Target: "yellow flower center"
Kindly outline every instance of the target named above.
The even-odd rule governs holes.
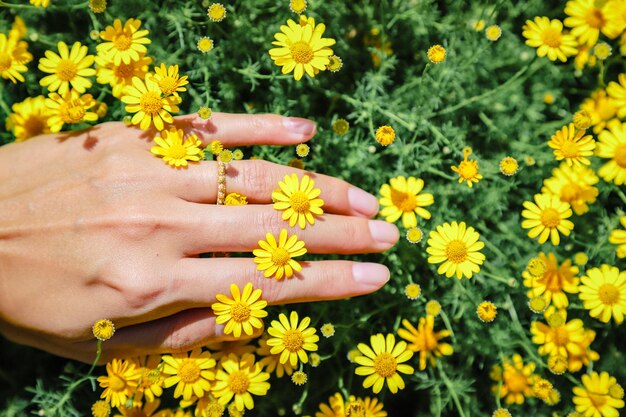
[[[346,407],[345,412],[345,416],[348,417],[365,417],[366,415],[366,411],[364,405],[362,401],[354,401],[349,403]]]
[[[247,321],[250,317],[251,313],[251,309],[248,305],[240,302],[236,302],[231,308],[231,315],[234,321],[240,323]]]
[[[558,211],[553,208],[546,208],[542,212],[540,220],[542,224],[546,227],[550,228],[554,228],[560,224],[560,215]]]
[[[163,101],[159,94],[149,91],[141,95],[140,104],[141,108],[146,114],[151,115],[155,115],[159,113],[163,106]]]
[[[170,146],[168,150],[168,153],[171,158],[176,159],[183,159],[187,154],[186,148],[181,144],[175,144],[171,146]]]
[[[131,78],[134,74],[135,73],[134,64],[132,60],[129,64],[120,63],[120,65],[115,68],[115,76],[118,78],[127,79]]]
[[[603,284],[598,290],[598,297],[603,304],[608,305],[612,305],[617,303],[619,299],[620,295],[619,289],[615,285],[611,284]]]
[[[0,52],[0,71],[5,71],[11,68],[12,64],[12,58],[8,53],[4,52]]]
[[[470,180],[474,178],[478,173],[478,164],[474,161],[462,161],[459,165],[459,175],[466,180]]]
[[[291,329],[286,331],[283,337],[283,343],[286,349],[291,352],[296,352],[302,349],[304,343],[304,339],[302,333],[298,330]]]
[[[522,372],[514,371],[516,372],[509,373],[506,378],[506,385],[509,390],[510,391],[515,393],[522,392],[527,388],[528,382],[526,377]]]
[[[175,92],[177,87],[178,87],[177,82],[177,80],[171,77],[165,77],[158,81],[158,85],[164,95],[169,95]]]
[[[223,19],[225,15],[226,11],[224,7],[220,4],[213,4],[209,7],[208,12],[208,16],[214,21],[219,21]]]
[[[82,121],[86,111],[84,107],[79,100],[73,100],[70,102],[64,103],[61,105],[59,113],[64,123],[72,124],[73,123],[78,123]]]
[[[291,195],[289,200],[292,208],[299,213],[306,213],[310,208],[310,202],[308,196],[303,191],[297,191]]]
[[[412,212],[417,206],[417,201],[416,196],[391,188],[390,196],[393,204],[395,206],[400,210],[404,212]]]
[[[126,387],[126,380],[123,378],[117,375],[112,375],[109,379],[109,387],[112,391],[119,392],[123,391]]]
[[[283,248],[277,248],[273,251],[272,256],[272,261],[275,265],[282,266],[286,265],[289,261],[291,259],[288,251]]]
[[[580,151],[578,146],[577,143],[570,141],[565,141],[561,146],[560,150],[564,158],[574,158],[579,156]]]
[[[604,26],[605,22],[602,12],[598,9],[594,8],[589,10],[585,16],[585,20],[588,25],[592,28],[598,29]]]
[[[240,371],[236,371],[231,373],[229,379],[229,387],[231,391],[235,394],[242,394],[246,393],[249,387],[250,383],[248,376],[245,372]]]
[[[599,409],[604,406],[607,401],[606,395],[605,394],[601,394],[590,392],[588,390],[589,399],[590,401],[596,409]]]
[[[293,43],[290,47],[290,51],[293,59],[296,63],[303,64],[309,63],[313,59],[314,55],[313,51],[311,47],[307,42],[302,41],[298,41]]]
[[[446,255],[448,259],[454,263],[461,263],[466,260],[468,251],[466,246],[464,242],[458,239],[456,240],[451,240],[446,247]]]
[[[616,146],[614,152],[614,156],[613,158],[619,167],[624,168],[626,168],[626,143],[624,143]]]
[[[570,203],[578,199],[581,193],[582,189],[578,184],[570,182],[563,186],[561,190],[560,197],[561,201]]]
[[[384,378],[388,378],[393,376],[396,372],[397,368],[397,362],[395,358],[391,354],[387,352],[383,352],[375,357],[373,367],[374,371],[379,375]]]
[[[555,328],[553,332],[553,341],[556,346],[566,346],[569,342],[569,333],[565,327],[561,326],[562,327]]]
[[[129,49],[132,44],[132,38],[128,36],[125,34],[121,34],[117,36],[116,36],[113,42],[114,43],[114,47],[119,51],[125,51]]]
[[[542,32],[541,37],[542,42],[546,45],[552,48],[559,48],[561,45],[561,32],[552,28],[547,28]]]
[[[201,370],[197,363],[193,360],[187,359],[179,366],[177,373],[180,379],[183,383],[192,384],[200,378]]]
[[[33,115],[24,121],[23,127],[26,132],[26,137],[31,137],[36,136],[44,132],[44,131],[47,126],[46,122],[41,117]]]
[[[58,62],[56,74],[58,78],[63,81],[69,81],[73,79],[76,75],[78,71],[76,64],[72,61],[68,59],[63,59]]]

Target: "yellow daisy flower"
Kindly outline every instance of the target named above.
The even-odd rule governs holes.
[[[393,223],[402,217],[403,226],[408,229],[413,228],[417,226],[417,215],[425,219],[431,219],[431,213],[422,207],[424,207],[434,204],[434,198],[432,194],[428,193],[421,193],[424,186],[424,181],[411,176],[408,179],[403,176],[390,179],[389,184],[383,184],[380,189],[380,197],[379,202],[382,207],[379,214],[384,217],[387,222]]]
[[[220,22],[225,19],[227,11],[223,5],[219,3],[213,3],[208,7],[207,11],[207,15],[212,22]]]
[[[326,70],[328,70],[334,73],[339,71],[341,70],[343,66],[343,62],[341,58],[339,56],[335,55],[331,55],[329,58],[329,63],[326,68]]]
[[[259,345],[255,352],[261,358],[258,363],[270,374],[274,373],[277,378],[281,378],[285,375],[292,375],[294,368],[289,361],[282,363],[280,361],[281,354],[271,354],[271,348],[273,348],[266,343],[269,338],[266,332],[259,340]],[[311,354],[311,363],[313,366],[313,354]]]
[[[534,396],[533,386],[537,378],[534,373],[535,367],[534,363],[524,364],[522,358],[519,354],[515,354],[512,358],[505,357],[502,366],[496,365],[491,372],[490,377],[500,384],[495,384],[492,388],[493,392],[503,398],[507,404],[523,404],[526,398]]]
[[[273,208],[277,210],[282,210],[282,220],[289,220],[290,227],[294,227],[297,223],[302,230],[306,228],[307,222],[312,225],[316,222],[313,215],[323,215],[322,207],[324,203],[323,199],[318,198],[321,192],[320,188],[314,188],[315,182],[308,176],[304,174],[300,182],[295,173],[290,175],[286,175],[283,180],[279,182],[280,189],[272,193],[272,198],[274,202]]]
[[[288,233],[286,229],[282,229],[277,242],[274,236],[270,233],[266,233],[266,240],[261,240],[257,242],[261,248],[253,250],[254,257],[254,262],[258,264],[257,269],[264,271],[264,276],[268,278],[274,276],[279,280],[285,277],[290,278],[295,272],[300,272],[302,269],[301,265],[292,258],[303,255],[307,252],[303,241],[299,240],[295,234],[288,237]]]
[[[263,323],[262,318],[267,316],[267,312],[263,309],[267,306],[267,301],[259,299],[263,293],[261,289],[253,289],[252,283],[247,283],[241,293],[236,284],[231,284],[230,288],[233,299],[218,293],[216,297],[219,302],[213,303],[211,306],[216,316],[216,324],[222,324],[226,323],[224,330],[225,334],[232,334],[236,337],[241,337],[242,330],[247,335],[252,335],[255,329],[259,329],[263,328]]]
[[[585,213],[589,210],[588,204],[594,203],[599,192],[594,185],[598,183],[599,179],[593,170],[582,165],[577,165],[569,166],[566,162],[562,162],[560,166],[552,171],[552,177],[544,180],[541,192],[553,194],[558,196],[562,202],[569,203],[576,214],[581,215]]]
[[[572,122],[568,126],[564,126],[553,135],[547,145],[554,149],[554,154],[557,161],[565,160],[569,165],[576,164],[590,165],[590,160],[586,157],[593,155],[596,144],[591,135],[585,135],[585,130],[577,130]]]
[[[551,194],[535,194],[534,199],[535,203],[528,201],[523,202],[524,209],[522,213],[523,220],[521,226],[525,229],[532,229],[528,232],[528,236],[533,239],[537,237],[540,244],[545,243],[550,238],[552,244],[556,246],[560,243],[560,233],[568,237],[575,225],[567,219],[572,215],[571,205],[561,201],[559,197]]]
[[[364,343],[360,343],[356,346],[362,355],[355,357],[355,362],[360,365],[355,370],[356,375],[366,376],[362,386],[366,389],[372,387],[374,393],[379,393],[386,382],[388,388],[394,394],[400,390],[405,388],[405,384],[399,373],[408,374],[410,375],[414,373],[414,368],[404,362],[408,361],[413,356],[413,352],[407,348],[407,343],[403,341],[396,342],[395,338],[393,334],[387,334],[385,338],[384,334],[379,333],[370,337],[370,343],[371,347]]]
[[[465,222],[458,223],[454,220],[451,224],[447,223],[437,226],[436,231],[431,231],[429,236],[427,252],[429,255],[428,262],[432,264],[441,264],[438,268],[437,272],[448,277],[456,275],[459,280],[464,276],[469,279],[474,273],[478,273],[485,257],[480,251],[484,247],[484,243],[478,240],[480,236],[473,227],[467,227]]]
[[[105,341],[111,338],[115,332],[115,327],[112,321],[107,319],[98,320],[93,326],[92,330],[94,337],[101,341]]]
[[[289,5],[290,10],[294,13],[300,14],[304,12],[306,10],[307,6],[307,1],[305,0],[290,0]]]
[[[566,3],[564,13],[569,16],[564,21],[565,26],[572,28],[571,34],[576,37],[579,43],[591,46],[595,45],[599,37],[600,31],[605,32],[604,29],[606,25],[606,18],[603,13],[602,7],[597,6],[598,3],[593,0],[571,0]]]
[[[189,354],[181,353],[169,355],[163,355],[162,359],[164,363],[162,370],[163,375],[165,376],[164,387],[168,388],[176,385],[173,396],[175,398],[182,396],[184,400],[190,400],[193,396],[202,397],[206,393],[211,391],[211,384],[215,377],[215,373],[212,369],[216,366],[216,361],[211,357],[211,353],[200,348],[195,348]]]
[[[626,230],[618,229],[614,229],[611,233],[609,237],[609,242],[613,244],[618,245],[616,251],[618,258],[626,258]],[[620,219],[620,222],[623,228],[626,229],[626,216],[622,216]]]
[[[305,384],[308,380],[308,378],[307,374],[302,371],[295,371],[291,377],[291,381],[296,385],[300,386]]]
[[[281,32],[275,34],[275,40],[271,43],[277,47],[269,50],[270,57],[274,61],[276,65],[282,67],[282,73],[286,74],[294,71],[294,80],[300,80],[305,72],[309,77],[314,77],[317,71],[323,71],[329,63],[329,57],[334,53],[329,47],[335,44],[335,40],[331,38],[321,38],[326,28],[324,24],[311,25],[307,24],[303,26],[289,19],[286,25],[281,26]]]
[[[254,401],[252,395],[262,396],[266,395],[271,385],[266,381],[271,377],[269,373],[263,372],[261,366],[256,362],[253,354],[245,354],[240,358],[232,354],[220,363],[220,367],[217,371],[214,384],[211,391],[221,405],[226,405],[232,400],[238,411],[251,410],[254,408]]]
[[[178,65],[173,65],[166,67],[163,63],[158,67],[154,67],[155,74],[153,78],[159,86],[163,95],[168,96],[173,94],[177,96],[179,92],[184,92],[187,90],[184,86],[188,84],[188,76],[179,77],[179,70]]]
[[[306,351],[317,351],[319,338],[314,327],[309,327],[311,321],[309,317],[305,317],[299,322],[298,313],[292,310],[288,320],[286,315],[282,313],[279,316],[279,320],[273,320],[270,327],[267,331],[272,337],[267,340],[267,345],[271,347],[270,352],[273,354],[280,354],[279,362],[284,364],[289,362],[292,367],[296,366],[298,362],[307,363],[308,359]]]
[[[92,405],[91,409],[93,417],[109,417],[111,412],[111,407],[109,403],[103,400],[98,400]]]
[[[150,151],[158,157],[162,157],[163,161],[174,167],[186,167],[189,161],[200,161],[204,155],[202,148],[202,143],[195,134],[188,136],[183,143],[184,131],[173,127],[168,130],[161,131],[160,136],[154,138],[156,145],[151,147]]]
[[[580,354],[586,337],[585,330],[582,320],[576,319],[567,322],[567,311],[563,309],[559,311],[553,305],[543,313],[547,323],[548,324],[536,321],[531,322],[530,330],[533,343],[540,345],[537,352],[541,355],[548,355],[552,356],[557,355],[565,357]],[[559,316],[558,321],[552,318],[555,314]]]
[[[444,61],[446,57],[446,49],[441,45],[437,44],[430,47],[427,52],[427,56],[430,62],[434,64],[438,64]]]
[[[208,53],[210,51],[214,48],[214,42],[210,37],[206,36],[199,38],[196,45],[198,50],[204,54]]]
[[[626,74],[619,74],[618,79],[619,83],[614,81],[609,82],[606,91],[610,98],[610,102],[617,110],[617,115],[620,119],[626,117]]]
[[[164,123],[173,123],[173,118],[170,113],[179,111],[177,104],[181,101],[178,96],[162,97],[160,87],[152,78],[148,77],[144,80],[137,77],[133,77],[132,82],[132,86],[127,86],[121,99],[126,105],[125,110],[130,113],[135,113],[132,118],[131,123],[134,125],[139,125],[141,129],[146,130],[153,124],[158,131],[164,130]]]
[[[118,66],[121,62],[128,64],[132,61],[137,61],[148,52],[145,45],[151,43],[150,39],[145,36],[149,35],[147,30],[139,30],[141,24],[141,20],[130,18],[122,25],[120,18],[115,20],[113,26],[107,26],[104,31],[100,32],[101,39],[106,41],[96,46],[98,54]]]
[[[92,86],[92,82],[85,77],[95,76],[96,70],[90,67],[94,64],[94,55],[87,55],[88,47],[76,41],[72,46],[70,50],[66,44],[61,41],[58,45],[59,54],[49,50],[45,52],[45,57],[40,59],[38,68],[43,72],[52,74],[44,77],[40,81],[40,86],[47,87],[50,92],[56,91],[61,95],[65,94],[71,87],[80,93],[83,93]]]
[[[526,44],[537,49],[537,56],[542,57],[547,56],[552,62],[558,59],[563,62],[566,62],[568,56],[572,56],[577,54],[577,41],[573,35],[563,33],[563,26],[562,22],[556,19],[551,20],[547,17],[542,17],[536,16],[533,21],[527,20],[523,28],[523,36],[527,39]]]
[[[626,123],[615,122],[609,124],[608,129],[600,133],[598,137],[598,146],[596,150],[596,155],[602,158],[609,159],[598,171],[599,176],[603,178],[607,183],[611,181],[617,185],[621,185],[626,184]]]
[[[46,98],[43,96],[29,97],[23,101],[12,105],[12,112],[8,117],[6,121],[7,130],[12,130],[15,137],[15,142],[20,142],[35,136],[42,134],[46,134],[51,132],[47,122],[51,115],[51,111],[45,106]]]
[[[375,133],[375,138],[377,142],[383,146],[387,146],[394,142],[396,136],[393,127],[387,125],[383,125],[378,128]]]
[[[497,306],[493,303],[489,301],[482,301],[477,307],[476,313],[480,320],[486,323],[489,323],[494,321],[497,315]]]
[[[344,399],[341,393],[338,392],[333,395],[329,397],[328,404],[324,403],[320,403],[318,412],[316,412],[315,417],[345,417],[345,404]]]
[[[472,153],[472,149],[467,147],[463,150],[464,156],[464,160],[460,162],[458,166],[452,166],[451,169],[459,175],[458,183],[462,183],[465,180],[470,188],[474,185],[473,184],[478,182],[484,177],[478,173],[479,170],[477,160],[467,160]]]
[[[134,393],[141,375],[132,362],[125,360],[114,359],[106,365],[107,376],[101,376],[97,378],[100,387],[105,388],[100,397],[110,403],[112,407],[125,406],[127,399]]]
[[[18,42],[8,37],[4,33],[0,33],[0,77],[11,80],[12,83],[23,82],[25,80],[22,74],[28,71],[26,64],[33,59],[32,54],[29,53],[27,49],[28,44],[25,42]]]
[[[349,131],[350,125],[348,121],[342,118],[340,118],[333,122],[332,127],[333,132],[340,136],[343,136]]]
[[[511,176],[516,174],[519,168],[519,163],[515,158],[507,156],[502,159],[499,164],[499,169],[502,174],[506,176]]]
[[[45,107],[50,111],[50,116],[47,121],[49,127],[51,132],[55,133],[59,132],[63,128],[64,124],[75,124],[85,122],[92,122],[98,119],[97,113],[90,111],[97,103],[90,94],[80,95],[77,91],[72,89],[61,95],[57,93],[51,93],[45,101]]]
[[[414,300],[418,298],[422,293],[422,290],[420,285],[419,284],[411,283],[412,284],[407,284],[404,289],[404,295],[410,300]]]
[[[485,31],[485,37],[489,40],[493,42],[497,41],[501,36],[502,34],[502,29],[497,25],[492,25],[488,27],[487,27]]]
[[[604,264],[599,268],[593,268],[586,271],[586,275],[581,277],[581,284],[579,288],[580,292],[579,296],[583,303],[585,309],[590,310],[590,316],[596,318],[605,323],[609,322],[612,317],[616,324],[622,324],[626,310],[626,271],[621,271],[616,267]]]
[[[50,0],[30,0],[30,4],[36,7],[41,7],[46,8],[49,6],[50,2]]]
[[[533,275],[527,271],[522,271],[523,282],[526,287],[530,288],[527,294],[529,299],[539,296],[543,297],[547,304],[551,303],[558,308],[566,308],[569,304],[566,292],[572,294],[578,293],[578,288],[579,280],[577,276],[579,271],[578,266],[573,266],[570,259],[564,260],[560,266],[554,253],[539,253],[539,259],[546,264],[545,271],[538,275]]]
[[[121,62],[117,65],[112,62],[107,60],[100,56],[95,57],[96,67],[96,81],[101,84],[109,84],[112,88],[112,93],[114,97],[119,98],[123,95],[125,88],[132,85],[133,78],[136,77],[143,79],[149,71],[149,66],[152,62],[152,58],[141,55],[139,59],[130,61],[128,64]]]
[[[591,117],[591,123],[594,133],[597,134],[604,130],[609,122],[616,119],[617,108],[613,105],[613,101],[608,96],[606,90],[600,89],[594,92],[590,97],[584,100],[580,108],[582,110],[586,111]]]
[[[599,373],[594,371],[589,374],[584,374],[581,378],[582,386],[573,387],[573,395],[572,402],[574,403],[576,411],[586,416],[593,417],[618,417],[620,413],[619,409],[623,408],[625,404],[623,399],[611,393],[613,387],[619,386],[615,377],[610,376],[607,372],[603,372]]]
[[[136,358],[135,363],[136,367],[140,370],[141,376],[137,390],[138,398],[144,398],[148,401],[154,401],[155,399],[163,394],[163,389],[164,377],[160,370],[161,355],[157,354],[153,354]]]
[[[398,329],[398,336],[409,342],[406,348],[413,352],[419,352],[419,369],[424,371],[428,360],[432,367],[436,367],[436,358],[452,355],[454,350],[451,344],[440,342],[440,340],[450,336],[450,331],[445,330],[434,332],[434,316],[429,314],[419,319],[417,330],[410,321],[403,319],[402,322],[403,328]]]

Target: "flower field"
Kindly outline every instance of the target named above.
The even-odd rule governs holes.
[[[0,144],[23,141],[40,134],[80,130],[100,122],[117,121],[156,133],[151,157],[163,159],[163,170],[193,170],[203,160],[230,161],[259,159],[341,178],[379,197],[379,218],[399,226],[401,241],[384,253],[349,256],[311,254],[297,232],[318,226],[324,218],[325,191],[311,175],[287,175],[272,194],[273,208],[280,212],[285,226],[278,234],[264,233],[249,258],[267,279],[286,284],[300,275],[308,260],[347,259],[384,263],[391,271],[389,283],[373,294],[335,301],[268,306],[259,287],[231,285],[229,293],[216,295],[212,308],[218,322],[239,341],[203,346],[189,352],[115,359],[96,368],[2,341],[0,351],[0,416],[189,417],[244,416],[384,417],[389,416],[521,416],[616,417],[623,414],[626,377],[626,83],[626,0],[513,1],[391,0],[345,2],[337,0],[156,1],[132,0],[0,0],[0,121]],[[224,148],[218,140],[207,145],[173,126],[173,117],[191,112],[208,121],[215,112],[270,113],[309,118],[317,122],[317,134],[306,145]],[[99,353],[115,335],[115,324],[105,318],[93,325]],[[246,205],[246,195],[224,192],[218,196],[225,205]]]

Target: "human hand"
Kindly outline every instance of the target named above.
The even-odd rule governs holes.
[[[303,270],[291,279],[278,281],[264,277],[250,258],[200,258],[199,254],[211,252],[251,252],[268,231],[275,235],[288,225],[271,205],[271,193],[286,174],[297,173],[300,178],[304,171],[259,160],[232,161],[227,171],[227,191],[246,195],[250,204],[243,206],[215,206],[217,190],[217,162],[206,160],[183,169],[172,169],[149,152],[153,135],[112,121],[79,132],[45,135],[0,147],[0,332],[9,339],[73,359],[92,363],[96,350],[91,328],[98,319],[112,319],[117,329],[115,336],[105,343],[102,359],[168,351],[185,351],[208,342],[227,340],[210,307],[218,293],[229,294],[229,284],[236,283],[240,288],[248,282],[263,290],[263,298],[273,304],[345,298],[375,291],[389,279],[389,270],[380,264],[345,261],[302,262]],[[349,254],[385,251],[399,239],[396,226],[370,218],[377,213],[377,198],[337,178],[309,173],[323,193],[325,214],[311,227],[291,231],[305,242],[309,253]],[[217,138],[227,147],[261,144],[284,145],[307,141],[316,133],[313,121],[270,115],[237,115],[216,113],[208,122],[192,115],[176,118],[177,127],[196,134],[206,145]]]

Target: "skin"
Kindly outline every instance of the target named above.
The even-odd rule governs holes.
[[[102,362],[115,357],[188,350],[207,343],[233,339],[216,322],[210,307],[218,293],[230,295],[229,285],[234,282],[241,288],[248,282],[263,290],[263,296],[271,305],[343,298],[374,292],[389,280],[389,271],[384,265],[343,260],[302,262],[303,271],[289,280],[266,279],[253,262],[251,252],[268,231],[277,235],[283,227],[305,241],[310,254],[348,254],[381,252],[395,245],[399,235],[396,227],[383,221],[369,220],[379,211],[375,197],[339,179],[308,172],[322,192],[325,214],[304,230],[289,228],[279,212],[272,208],[271,193],[286,174],[297,173],[300,178],[304,171],[259,160],[232,161],[227,170],[227,191],[247,195],[248,206],[215,206],[217,190],[217,167],[214,161],[193,162],[187,169],[174,169],[149,152],[155,132],[145,132],[114,121],[81,131],[42,136],[0,147],[0,331],[9,340],[84,362],[94,361],[96,344],[91,329],[96,320],[107,318],[116,324],[116,334],[103,344]],[[305,119],[268,115],[237,115],[215,113],[208,122],[193,115],[176,118],[176,126],[196,135],[206,144],[217,138],[228,148],[256,144],[291,145],[308,141],[315,133],[315,124]],[[249,252],[249,257],[198,257],[207,252]]]

